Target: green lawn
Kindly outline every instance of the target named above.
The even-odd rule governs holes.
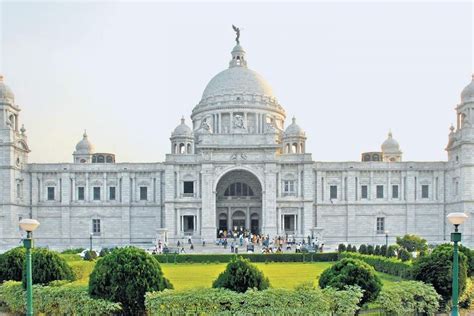
[[[298,285],[307,282],[313,282],[317,286],[317,277],[327,268],[333,264],[328,262],[319,262],[315,263],[254,263],[269,279],[272,287],[277,288],[293,288]],[[196,263],[188,264],[174,264],[161,264],[164,274],[171,282],[174,286],[176,290],[183,290],[192,288],[207,287],[211,287],[212,283],[217,277],[226,267],[226,263],[216,263],[200,264]],[[96,262],[83,261],[75,259],[72,255],[66,259],[78,276],[78,280],[72,283],[79,285],[87,285],[89,276]],[[384,285],[388,287],[401,280],[400,278],[377,272]]]

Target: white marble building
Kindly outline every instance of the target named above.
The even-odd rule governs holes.
[[[379,152],[363,153],[361,161],[337,162],[314,162],[305,145],[307,135],[294,119],[285,127],[286,116],[283,106],[278,103],[269,84],[258,73],[249,69],[243,48],[239,44],[232,49],[229,67],[212,78],[191,114],[192,126],[188,126],[184,118],[172,133],[170,150],[163,163],[115,163],[115,155],[96,152],[86,134],[76,146],[71,163],[54,163],[46,164],[28,163],[29,148],[25,130],[19,122],[20,110],[14,100],[14,94],[1,79],[0,85],[0,248],[6,248],[18,244],[21,233],[17,225],[20,218],[34,217],[42,223],[35,235],[38,244],[59,248],[88,245],[91,232],[95,243],[104,246],[131,244],[143,245],[150,244],[157,238],[173,241],[192,234],[194,240],[214,241],[218,231],[241,227],[271,236],[288,234],[300,238],[322,234],[326,243],[346,242],[384,243],[386,230],[391,238],[408,233],[418,234],[433,242],[448,240],[451,229],[445,217],[451,211],[464,211],[471,217],[462,228],[466,243],[473,243],[474,181],[474,102],[474,81],[462,91],[461,102],[456,108],[457,126],[451,128],[447,148],[448,160],[437,162],[403,162],[400,147],[390,134]]]

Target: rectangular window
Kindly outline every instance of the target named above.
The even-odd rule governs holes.
[[[392,199],[398,199],[399,197],[399,186],[397,185],[392,185]]]
[[[186,194],[190,194],[190,195],[194,194],[194,182],[192,181],[184,181],[183,184],[183,193]]]
[[[383,234],[385,231],[385,218],[383,217],[378,217],[377,220],[376,224],[377,234]]]
[[[92,219],[92,231],[93,235],[100,235],[101,231],[101,226],[100,219]]]
[[[426,198],[425,199],[429,198],[429,185],[422,185],[422,198]]]
[[[286,195],[290,195],[295,194],[295,181],[293,180],[285,180],[284,182],[283,180],[284,188],[283,186],[283,191]]]
[[[376,198],[378,199],[382,199],[384,196],[384,189],[383,185],[377,185],[376,188]]]
[[[368,197],[368,186],[366,185],[362,185],[361,188],[361,198],[363,199],[367,199]]]
[[[115,200],[116,198],[116,187],[114,186],[110,187],[109,188],[109,200]]]
[[[51,201],[55,200],[55,187],[47,187],[47,200]]]
[[[17,183],[16,188],[17,198],[21,198],[21,184],[19,183]]]
[[[93,200],[100,200],[101,198],[101,188],[99,187],[93,187]]]
[[[84,187],[78,187],[78,200],[84,200],[85,198],[84,189],[85,191]]]
[[[337,193],[337,186],[335,185],[331,185],[330,188],[330,199],[336,199],[338,198]]]
[[[284,228],[285,232],[294,233],[296,226],[296,219],[295,221],[296,215],[285,215],[283,216],[284,224]]]
[[[140,200],[142,200],[143,201],[148,199],[147,195],[147,191],[148,187],[144,186],[141,186],[140,189]]]

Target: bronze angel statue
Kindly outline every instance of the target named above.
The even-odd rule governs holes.
[[[236,43],[239,44],[240,44],[239,40],[240,36],[240,28],[239,28],[234,25],[232,25],[233,29],[236,33]]]

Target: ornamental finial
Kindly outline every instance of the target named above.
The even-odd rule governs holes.
[[[239,39],[240,37],[240,28],[239,28],[234,25],[232,25],[233,30],[236,32],[236,38],[235,40],[238,46],[240,43]]]

